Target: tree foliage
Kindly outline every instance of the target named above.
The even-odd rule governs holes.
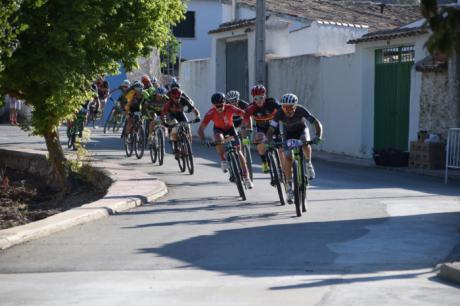
[[[87,97],[90,84],[101,74],[117,72],[121,63],[128,71],[137,66],[137,57],[149,55],[155,46],[161,48],[169,39],[171,26],[179,22],[184,16],[185,7],[181,0],[80,0],[76,1],[60,0],[27,0],[17,1],[5,0],[12,4],[9,17],[0,16],[21,26],[22,32],[13,32],[17,43],[12,54],[0,53],[0,61],[4,66],[4,70],[0,72],[0,94],[4,94],[11,90],[21,93],[22,97],[33,107],[31,127],[36,134],[45,136],[52,163],[61,163],[65,160],[58,139],[47,139],[47,137],[58,137],[56,131],[61,121],[75,112]],[[52,157],[52,150],[58,155],[55,161]],[[2,38],[1,45],[10,43]]]
[[[456,52],[460,52],[460,7],[454,5],[438,7],[436,0],[422,0],[421,2],[422,14],[427,20],[430,27],[433,32],[427,43],[428,50],[432,53],[439,51],[446,55],[450,55]]]

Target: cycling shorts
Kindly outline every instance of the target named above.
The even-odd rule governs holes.
[[[241,142],[240,141],[239,137],[238,137],[236,129],[233,127],[227,130],[222,130],[215,127],[213,129],[214,134],[214,138],[217,142],[218,138],[217,139],[218,135],[222,134],[224,138],[227,136],[232,136],[234,137],[234,141],[232,141],[233,145],[238,146],[239,146]]]

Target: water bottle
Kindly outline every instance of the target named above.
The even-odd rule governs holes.
[[[303,145],[303,141],[298,139],[289,139],[288,138],[287,143],[288,148],[292,149],[298,147],[299,147]]]

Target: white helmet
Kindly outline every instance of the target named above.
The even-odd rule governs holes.
[[[240,93],[239,92],[235,90],[232,90],[230,91],[226,94],[227,100],[238,100],[240,96]]]
[[[286,93],[288,94],[283,95],[280,102],[283,105],[297,105],[298,101],[298,97],[294,94],[290,93]]]

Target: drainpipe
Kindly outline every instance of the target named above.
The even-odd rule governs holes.
[[[257,0],[256,7],[256,32],[255,57],[255,83],[262,84],[266,85],[266,72],[265,49],[265,42],[266,38],[265,32],[266,10],[265,0]]]

